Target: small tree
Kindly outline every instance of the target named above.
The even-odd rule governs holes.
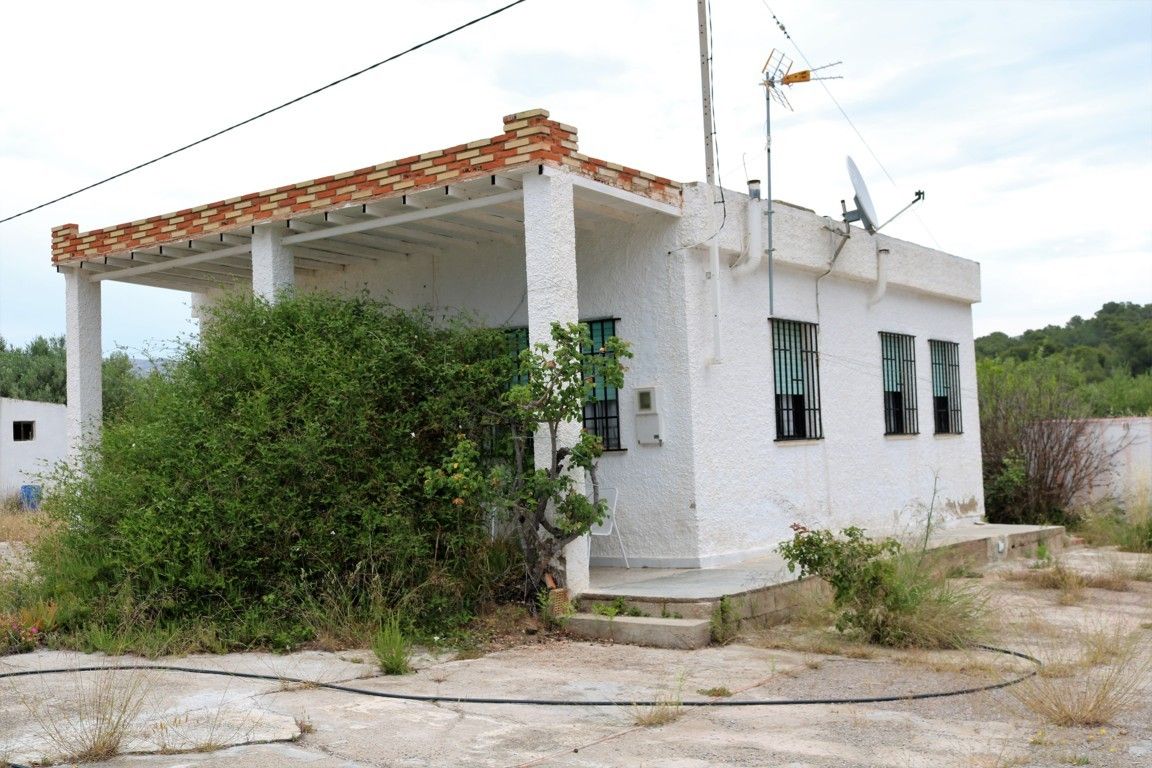
[[[497,462],[485,472],[481,469],[480,454],[474,443],[461,436],[456,449],[443,466],[426,474],[425,491],[435,495],[450,494],[455,505],[480,504],[501,514],[514,529],[525,559],[527,594],[533,594],[545,585],[545,573],[554,572],[559,583],[565,583],[562,548],[586,533],[605,516],[606,504],[600,497],[596,466],[604,446],[599,437],[583,430],[572,445],[562,444],[562,425],[581,419],[584,406],[595,400],[596,386],[622,387],[624,369],[620,361],[632,356],[626,342],[610,337],[599,350],[594,348],[586,325],[552,323],[550,344],[539,343],[521,353],[517,381],[503,397],[504,416],[511,436],[512,454],[509,462]],[[530,454],[531,439],[541,425],[547,444],[547,466],[536,467]],[[583,483],[585,472],[592,487],[591,500],[584,492]]]

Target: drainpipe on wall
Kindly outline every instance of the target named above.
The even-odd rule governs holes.
[[[889,249],[885,248],[877,248],[876,253],[876,286],[872,295],[868,301],[868,305],[871,306],[881,300],[885,294],[887,283],[887,257],[889,254]]]

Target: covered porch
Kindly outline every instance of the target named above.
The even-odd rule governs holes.
[[[575,128],[551,120],[544,109],[507,115],[500,135],[381,164],[86,232],[69,223],[52,229],[53,263],[66,282],[68,381],[68,440],[72,452],[99,436],[101,421],[101,284],[113,280],[193,293],[194,311],[225,291],[249,290],[270,302],[289,290],[367,291],[401,305],[468,310],[490,326],[527,328],[530,343],[548,340],[551,323],[581,321],[576,241],[654,217],[673,222],[681,213],[681,187],[673,181],[578,153]],[[587,543],[579,540],[566,551],[573,591],[584,592],[588,583]],[[573,440],[581,427],[573,421],[562,439]]]

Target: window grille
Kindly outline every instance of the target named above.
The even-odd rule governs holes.
[[[886,435],[918,434],[918,416],[916,390],[915,339],[909,335],[881,332],[880,336],[882,357],[883,399]]]
[[[584,408],[583,421],[584,429],[600,437],[606,450],[621,450],[619,396],[617,388],[606,384],[601,377],[596,377],[593,387],[594,401],[586,404]],[[616,335],[616,317],[589,321],[585,321],[591,336],[591,348],[583,350],[586,353],[608,355],[603,349],[606,341]]]
[[[774,378],[775,382],[776,440],[814,439],[823,437],[820,402],[817,336],[817,326],[811,323],[782,320],[772,320]]]
[[[13,441],[30,441],[34,440],[34,435],[35,431],[34,427],[35,421],[13,421]]]
[[[962,434],[961,394],[959,375],[959,352],[957,343],[929,339],[931,361],[934,423],[936,434]]]

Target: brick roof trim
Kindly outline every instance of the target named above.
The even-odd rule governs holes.
[[[504,132],[496,136],[358,169],[104,228],[81,232],[73,223],[52,227],[52,259],[55,264],[86,260],[186,240],[195,239],[249,225],[269,223],[385,199],[492,174],[531,163],[565,167],[588,178],[662,202],[680,206],[683,185],[669,179],[579,153],[576,128],[551,120],[547,110],[535,109],[503,117]]]

